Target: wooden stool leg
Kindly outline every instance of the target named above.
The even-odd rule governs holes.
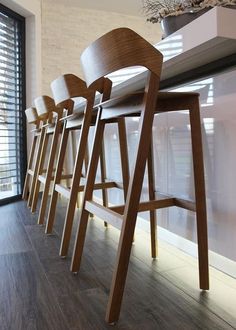
[[[34,192],[34,190],[36,182],[38,172],[40,161],[44,141],[45,133],[45,128],[43,128],[42,127],[41,132],[39,139],[38,147],[37,152],[37,156],[34,168],[34,173],[31,182],[30,191],[28,200],[28,204],[27,204],[29,208],[31,208]]]
[[[121,163],[122,175],[123,185],[124,197],[124,201],[126,201],[127,194],[129,181],[129,175],[130,177],[129,170],[128,150],[127,141],[126,131],[125,122],[125,118],[120,118],[119,117],[118,122],[119,143],[120,149]]]
[[[55,218],[56,206],[58,197],[58,193],[55,189],[56,184],[59,184],[61,181],[62,174],[67,144],[69,135],[69,131],[66,127],[66,123],[64,123],[61,139],[61,141],[58,153],[58,159],[56,167],[55,175],[53,184],[51,200],[50,201],[49,211],[47,220],[46,225],[45,233],[50,234],[52,231],[53,226]]]
[[[201,126],[199,105],[198,96],[195,100],[190,110],[190,121],[191,127],[192,147],[193,160],[194,176],[195,190],[196,210],[197,228],[198,248],[199,270],[199,274],[200,288],[204,290],[209,290],[209,276],[208,253],[207,221],[206,200],[205,191],[204,168],[203,158],[202,139],[200,132],[201,132]]]
[[[67,145],[65,153],[64,162],[63,164],[62,175],[68,173],[68,174],[71,173],[70,164],[70,159],[71,149],[70,151],[71,144],[70,142],[72,141],[73,131],[71,130],[69,130],[68,137]],[[67,177],[66,179],[62,179],[62,180],[65,184],[66,188],[70,189],[71,183],[71,178]],[[74,160],[75,159],[71,160],[74,161]]]
[[[148,157],[147,163],[148,175],[148,182],[149,200],[155,200],[155,179],[153,159],[153,142],[151,138],[151,142]],[[152,258],[156,258],[157,256],[157,227],[156,210],[151,210],[149,211],[150,217],[150,223],[151,243],[151,252]]]
[[[125,284],[130,256],[138,209],[146,164],[150,147],[152,127],[156,102],[158,82],[156,76],[151,74],[149,84],[149,89],[146,96],[145,110],[141,113],[138,140],[138,144],[136,158],[134,164],[134,169],[130,180],[126,204],[125,207],[123,220],[117,255],[115,269],[113,275],[106,316],[106,320],[109,324],[117,321],[119,317],[121,305]]]
[[[40,187],[40,182],[38,178],[42,173],[45,159],[48,144],[49,136],[47,133],[45,133],[43,145],[39,163],[38,171],[36,176],[36,180],[35,184],[34,191],[31,208],[31,212],[34,213],[36,210],[39,193]]]
[[[84,196],[82,204],[82,209],[79,222],[78,229],[76,235],[75,243],[73,253],[71,267],[71,272],[78,272],[80,266],[85,238],[87,226],[88,221],[89,213],[86,209],[86,201],[92,199],[93,191],[96,175],[102,142],[103,138],[104,126],[105,125],[104,121],[99,121],[100,114],[99,112],[95,132],[95,133],[91,157],[90,158],[85,188],[84,192]]]
[[[76,203],[77,198],[80,185],[80,181],[82,176],[82,172],[83,164],[87,146],[87,143],[92,114],[93,99],[90,103],[89,101],[87,105],[88,110],[86,112],[81,130],[76,157],[74,168],[71,188],[70,192],[70,196],[67,208],[62,237],[60,249],[60,256],[67,256],[69,246],[72,229],[73,222]]]
[[[105,148],[104,141],[103,141],[100,155],[100,159],[101,175],[101,182],[104,183],[105,183],[106,179],[106,169],[105,152]],[[103,206],[108,206],[108,196],[107,189],[105,188],[102,189],[102,194]],[[104,221],[104,226],[107,227],[108,227],[108,225],[106,221]]]
[[[84,160],[85,173],[85,177],[88,170],[89,158],[89,153],[88,142],[86,145],[86,148]]]
[[[74,131],[71,131],[71,144],[72,150],[73,160],[73,164],[77,163],[76,162],[76,136]],[[80,206],[79,193],[77,194],[77,198],[76,203],[78,209]]]
[[[43,224],[44,222],[44,218],[46,210],[49,192],[51,182],[53,174],[53,169],[56,153],[60,131],[61,124],[58,119],[58,121],[56,124],[52,139],[51,148],[50,148],[48,165],[46,174],[45,179],[44,189],[43,192],[42,199],[40,207],[38,220],[38,224]]]
[[[126,202],[127,195],[130,175],[129,170],[128,150],[127,137],[126,135],[125,118],[118,118],[117,122],[118,124],[119,143],[120,147],[121,167],[122,171],[123,189],[124,198],[124,202]],[[133,242],[135,242],[135,237],[133,237]]]
[[[88,144],[87,142],[85,155],[84,159],[84,163],[85,173],[84,172],[83,177],[87,177],[86,176],[88,172],[89,158],[89,149]],[[94,218],[94,214],[90,213],[90,219],[93,219]]]
[[[36,152],[36,148],[38,137],[35,133],[31,147],[27,169],[24,185],[22,196],[23,201],[24,200],[27,200],[29,191],[29,187],[30,175],[28,172],[31,168],[32,170],[33,161],[36,155],[35,150]]]

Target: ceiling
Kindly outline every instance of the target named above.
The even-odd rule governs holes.
[[[100,10],[107,11],[122,13],[127,15],[138,16],[142,16],[142,0],[89,0],[67,0],[67,5],[71,4],[72,5],[76,5],[83,8]],[[61,2],[66,0],[59,0]]]

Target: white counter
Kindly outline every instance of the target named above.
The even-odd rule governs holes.
[[[164,60],[161,81],[171,78],[210,63],[236,53],[236,10],[220,7],[215,7],[204,14],[154,46],[164,54]],[[146,69],[143,73],[137,74],[133,77],[116,86],[113,91],[113,96],[117,96],[121,94],[130,92],[142,88],[144,84],[146,73]],[[236,54],[235,56],[235,63],[236,61]]]

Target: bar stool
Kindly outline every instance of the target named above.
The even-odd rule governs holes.
[[[31,207],[31,211],[35,213],[38,200],[40,187],[43,186],[43,190],[42,199],[40,207],[40,213],[45,213],[47,197],[49,193],[50,185],[53,179],[54,166],[56,155],[58,143],[60,139],[61,129],[61,124],[60,120],[63,113],[63,109],[55,106],[54,100],[50,97],[46,96],[41,96],[35,99],[36,110],[40,117],[49,119],[46,125],[44,125],[45,131],[45,135],[44,137],[42,151],[40,155],[39,162],[38,172],[36,176],[36,180],[34,190],[33,198]],[[68,180],[72,178],[72,174],[64,174],[62,178],[63,180],[67,180],[68,185]],[[45,165],[45,157],[48,150],[48,161]],[[51,135],[51,144],[49,144],[49,138]],[[44,171],[44,167],[46,168]]]
[[[52,232],[55,216],[58,194],[59,193],[68,199],[68,204],[65,219],[60,250],[60,255],[65,257],[68,251],[70,240],[74,216],[76,200],[79,192],[83,191],[84,187],[81,182],[83,175],[82,171],[84,162],[87,158],[87,142],[90,127],[95,125],[96,119],[96,111],[93,110],[95,91],[91,89],[88,89],[84,81],[72,74],[67,74],[58,78],[52,82],[51,87],[56,105],[66,110],[66,115],[61,119],[63,126],[61,142],[59,148],[59,153],[53,186],[45,232],[49,234]],[[80,130],[80,135],[74,165],[72,180],[70,190],[61,184],[62,174],[62,167],[64,162],[66,149],[68,144],[69,131]],[[107,206],[108,204],[106,188],[116,187],[116,182],[110,182],[105,180],[105,169],[104,152],[102,148],[100,154],[101,176],[101,183],[95,184],[95,189],[102,189],[103,205]],[[122,155],[121,159],[123,171],[123,176],[128,184],[127,174],[128,170],[127,147],[125,137],[125,127],[122,119],[117,121],[119,127],[119,131],[122,136],[121,147],[122,151]],[[80,112],[74,112],[74,100],[79,97],[85,99],[86,103]],[[42,224],[44,220],[45,208],[41,208],[38,223]],[[44,196],[42,203],[46,203]]]
[[[46,229],[46,233],[50,233],[52,231],[58,194],[59,193],[63,196],[68,198],[70,189],[69,187],[61,184],[62,179],[72,179],[72,183],[71,186],[73,186],[73,174],[69,175],[63,175],[63,166],[66,154],[66,149],[68,142],[69,136],[69,132],[71,132],[72,140],[72,150],[73,150],[76,143],[73,132],[77,129],[81,129],[81,120],[73,120],[73,125],[71,125],[70,129],[65,130],[65,124],[67,120],[72,119],[73,115],[72,112],[74,103],[72,100],[68,99],[69,95],[75,94],[76,87],[78,88],[76,97],[82,85],[83,90],[87,89],[85,83],[75,76],[70,74],[68,74],[61,76],[52,83],[52,86],[56,86],[57,93],[54,93],[55,102],[56,100],[57,105],[55,106],[63,111],[63,116],[58,117],[58,127],[60,127],[61,135],[61,139],[60,144],[57,137],[52,141],[56,144],[52,144],[52,148],[59,144],[58,157],[56,164],[55,174],[53,178],[52,199],[54,202],[52,207],[52,201],[49,210],[49,217],[47,221]],[[38,224],[43,224],[45,215],[46,207],[48,199],[49,191],[49,187],[46,188],[48,189],[44,189],[38,220]],[[53,158],[49,157],[48,170],[52,167],[54,162]],[[81,158],[83,163],[83,159],[87,164],[86,157],[87,159],[87,151],[85,148],[85,159]],[[73,163],[76,163],[76,157],[72,151],[74,157]]]
[[[103,102],[98,107],[98,116],[93,147],[88,170],[81,213],[74,248],[71,267],[72,272],[78,272],[80,267],[89,213],[91,212],[109,223],[115,221],[121,223],[121,232],[107,309],[106,321],[110,323],[116,322],[119,317],[121,305],[127,273],[136,221],[138,212],[173,206],[181,207],[196,212],[198,246],[199,276],[200,288],[204,290],[209,289],[207,224],[203,161],[201,129],[198,94],[194,93],[159,92],[159,83],[162,65],[162,54],[144,39],[133,31],[126,28],[120,28],[107,33],[89,46],[82,54],[81,61],[86,79],[87,85],[96,88],[97,84],[101,86],[104,76],[117,70],[133,66],[142,66],[147,68],[147,76],[144,91]],[[174,196],[168,196],[162,199],[140,202],[140,196],[142,188],[145,167],[150,150],[153,119],[155,113],[159,113],[180,110],[189,110],[190,119],[195,191],[195,202],[181,199]],[[98,159],[98,152],[101,147],[105,121],[109,119],[134,115],[140,113],[140,121],[138,133],[138,142],[125,205],[110,208],[99,205],[92,199]],[[110,91],[104,86],[103,90],[106,95],[110,95]]]
[[[53,166],[56,154],[56,150],[59,137],[60,133],[60,119],[62,115],[62,109],[56,107],[54,101],[51,97],[47,96],[41,96],[36,98],[34,102],[38,116],[44,123],[43,127],[44,131],[44,136],[41,151],[39,155],[37,172],[35,177],[35,181],[32,193],[31,211],[33,214],[36,210],[37,203],[39,198],[39,194],[40,188],[43,184],[43,195],[48,192],[52,178],[53,170]],[[69,179],[72,175],[68,175],[63,179]],[[48,153],[48,163],[45,162],[47,153]],[[51,138],[51,144],[50,141],[50,136]]]
[[[40,127],[40,120],[37,113],[36,108],[32,107],[25,110],[25,114],[27,119],[28,124],[32,124],[36,127],[30,131],[33,134],[31,148],[30,147],[29,159],[25,178],[23,191],[22,196],[22,200],[27,200],[29,195],[31,186],[30,181],[30,179],[33,179],[34,174],[35,170],[35,166],[37,169],[37,164],[38,156],[40,152],[41,148],[40,145],[42,144],[43,138],[43,132]]]
[[[74,75],[68,74],[57,78],[51,85],[52,91],[57,105],[67,109],[67,116],[61,119],[64,123],[57,167],[49,210],[49,214],[47,220],[45,233],[49,234],[52,232],[55,216],[58,192],[69,200],[67,208],[63,231],[59,256],[65,257],[68,252],[74,216],[76,199],[78,193],[84,190],[84,185],[81,185],[81,179],[84,175],[82,173],[83,158],[87,158],[86,150],[89,128],[95,125],[96,121],[97,111],[92,109],[94,101],[95,93],[89,90],[86,92],[87,87],[83,81]],[[95,190],[102,189],[102,201],[104,206],[108,206],[107,188],[119,188],[123,189],[124,199],[126,199],[129,179],[129,170],[128,155],[125,123],[124,118],[115,118],[107,120],[106,124],[116,123],[118,128],[120,156],[121,164],[122,184],[112,181],[106,181],[106,172],[104,152],[104,148],[103,143],[100,152],[101,183],[97,183],[93,186]],[[60,184],[61,176],[61,171],[68,139],[68,134],[70,130],[75,130],[77,129],[81,130],[75,162],[71,187],[67,189]],[[157,248],[155,223],[156,221],[155,210],[151,210],[150,214],[151,228],[151,246],[152,258],[156,257]],[[73,111],[74,104],[73,99],[77,98],[81,96],[85,97],[87,92],[88,96],[86,110],[81,109],[79,114]],[[103,78],[103,86],[107,86],[107,91],[110,91],[111,81],[107,78]],[[109,97],[109,96],[101,91],[98,85],[97,87],[98,92],[102,92],[101,102]],[[149,181],[153,174],[151,161],[148,167]],[[150,183],[149,190],[149,195],[152,199],[153,191]],[[38,223],[43,223],[42,213],[40,214]],[[103,224],[107,225],[106,220]],[[115,226],[120,225],[116,223]]]
[[[35,197],[34,199],[35,193],[35,186],[36,186],[39,173],[46,172],[46,169],[41,169],[42,158],[43,160],[46,154],[47,144],[48,140],[46,136],[46,129],[49,124],[53,127],[53,125],[52,121],[53,117],[50,111],[45,114],[42,114],[38,113],[36,108],[35,107],[37,114],[38,118],[40,122],[40,128],[41,132],[40,137],[40,142],[38,148],[37,156],[34,173],[33,180],[32,178],[28,202],[28,207],[32,210],[30,211],[35,211],[33,206],[33,209],[31,205],[35,203]]]

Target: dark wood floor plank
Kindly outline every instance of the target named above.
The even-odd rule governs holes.
[[[13,253],[0,256],[0,329],[37,329],[94,330],[111,329],[104,321],[106,307],[116,253],[119,233],[115,232],[110,228],[106,229],[96,219],[89,222],[88,231],[81,270],[78,275],[73,275],[69,270],[73,243],[66,259],[61,259],[58,255],[65,211],[65,203],[58,203],[54,234],[49,236],[44,234],[44,227],[37,225],[35,217],[26,208],[24,202],[19,202],[4,210],[10,217],[18,219],[11,223],[20,225],[24,228],[15,236],[20,240],[21,232],[23,239],[28,236],[27,247],[29,251],[22,253],[15,253],[18,249],[12,249]],[[139,254],[139,250],[135,249],[131,259],[120,320],[112,329],[130,330],[134,329],[147,330],[180,329],[193,330],[197,329],[212,330],[234,329],[227,323],[228,319],[224,320],[224,313],[217,314],[217,309],[212,311],[207,302],[196,298],[188,289],[184,288],[184,282],[179,282],[166,274],[174,273],[175,269],[164,266],[164,273],[162,267],[152,267],[152,263],[146,263],[142,261],[146,254]],[[1,221],[2,208],[0,214],[0,225],[6,231],[11,222]],[[182,270],[182,261],[174,264]],[[75,229],[78,218],[78,213],[75,218]]]
[[[221,281],[211,275],[211,290],[208,292],[202,292],[195,289],[198,283],[194,271],[196,274],[196,268],[190,267],[183,267],[183,268],[174,270],[166,273],[162,274],[165,278],[175,285],[184,292],[189,295],[199,303],[223,319],[231,325],[236,330],[236,298],[235,294],[236,290],[231,288],[225,284],[220,282]]]
[[[208,309],[204,306],[198,303],[159,274],[146,267],[143,263],[136,261],[138,260],[131,260],[121,314],[122,318],[126,319],[130,313],[133,318],[133,324],[144,324],[147,318],[151,323],[155,324],[156,329],[229,329],[233,328],[223,321]],[[111,275],[107,271],[97,273],[96,276],[105,287],[105,291],[108,292],[110,283]]]
[[[13,204],[9,204],[9,208],[11,206],[12,209],[11,210],[12,214],[14,211],[14,216],[24,224],[22,225],[35,225],[37,222],[38,215],[38,211],[33,214],[31,213],[29,208],[27,207],[27,203],[26,203],[22,201],[19,201]],[[5,209],[5,206],[4,207]]]
[[[1,309],[0,324],[5,326],[0,328],[5,330],[13,329],[45,329],[66,330],[68,328],[56,298],[50,285],[42,269],[40,264],[35,256],[34,252],[26,252],[24,253],[17,253],[0,256],[0,268],[1,272],[0,283],[0,303]]]
[[[27,235],[26,235],[24,227],[22,223],[18,218],[15,211],[15,207],[10,205],[0,207],[0,255],[30,251],[32,247],[29,240]]]

